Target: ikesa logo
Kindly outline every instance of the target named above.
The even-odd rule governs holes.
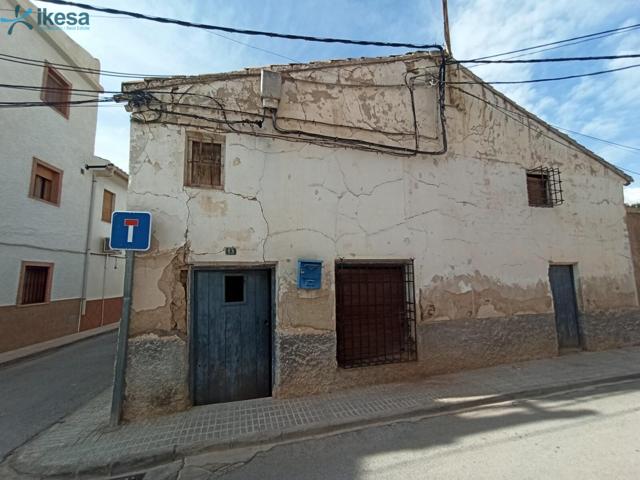
[[[84,12],[79,13],[75,12],[62,12],[48,11],[47,8],[38,8],[36,11],[35,26],[47,29],[56,29],[75,30],[88,29],[90,24],[90,17],[88,13]],[[34,28],[32,15],[34,13],[32,8],[28,8],[23,11],[19,5],[14,9],[14,18],[0,17],[0,24],[9,24],[8,35],[12,35],[14,29],[17,25],[21,25],[30,30]]]
[[[73,12],[69,12],[65,13],[61,12],[48,12],[46,8],[39,8],[37,11],[37,21],[39,26],[56,26],[60,27],[65,26],[89,26],[90,18],[88,13],[84,12],[79,13]]]

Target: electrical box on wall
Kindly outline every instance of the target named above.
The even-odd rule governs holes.
[[[305,289],[321,289],[322,273],[322,261],[318,260],[306,260],[300,259],[298,262],[298,288]]]

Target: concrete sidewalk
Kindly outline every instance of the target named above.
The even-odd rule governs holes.
[[[116,330],[119,326],[119,321],[111,324],[56,338],[10,351],[6,352],[0,353],[0,366],[10,364],[23,359],[51,351],[79,341]]]
[[[41,476],[85,474],[91,478],[101,475],[112,475],[183,458],[197,453],[292,439],[343,429],[466,408],[523,397],[539,395],[590,385],[640,377],[640,346],[597,353],[583,353],[434,377],[420,382],[383,385],[303,398],[281,400],[268,398],[241,402],[195,407],[185,412],[112,429],[108,428],[110,391],[105,392],[81,409],[15,452],[8,460],[8,466],[22,474]]]

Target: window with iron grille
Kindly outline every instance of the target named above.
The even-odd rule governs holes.
[[[558,168],[540,167],[526,171],[528,199],[530,206],[541,207],[552,207],[563,203],[562,183],[560,179],[560,173]]]
[[[45,68],[42,94],[41,96],[42,100],[64,116],[69,117],[69,102],[71,94],[71,83],[66,80],[59,72],[50,66],[48,64]]]
[[[60,198],[62,178],[62,171],[38,159],[34,159],[32,166],[32,174],[29,195],[33,198],[57,205],[60,203]]]
[[[196,134],[188,135],[186,158],[185,177],[185,186],[197,187],[222,188],[222,175],[224,151],[224,141],[222,137],[217,136],[214,138]]]
[[[115,206],[115,199],[116,195],[105,188],[103,192],[103,198],[101,218],[105,222],[111,223],[111,219]]]
[[[20,290],[18,296],[18,303],[22,305],[48,302],[51,283],[52,264],[34,263],[23,262],[22,266]]]
[[[338,261],[336,265],[336,312],[337,344],[337,359],[339,367],[348,368],[417,360],[413,262],[392,263],[386,262]]]

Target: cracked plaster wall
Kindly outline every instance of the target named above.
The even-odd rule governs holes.
[[[337,148],[227,132],[225,138],[224,190],[183,188],[186,131],[197,130],[199,121],[189,121],[190,126],[132,123],[129,207],[154,213],[153,250],[137,257],[131,331],[132,341],[150,332],[175,339],[186,356],[186,301],[183,269],[192,264],[276,262],[276,395],[305,391],[306,376],[316,364],[320,391],[337,383],[335,357],[334,261],[339,257],[369,259],[414,259],[419,332],[433,331],[443,321],[467,330],[476,326],[483,329],[491,319],[499,320],[503,332],[522,323],[504,321],[518,317],[543,319],[545,328],[533,327],[518,359],[555,354],[552,309],[547,267],[553,262],[576,263],[580,309],[589,314],[629,309],[638,309],[623,203],[621,177],[586,155],[545,138],[478,101],[449,92],[447,114],[449,153],[440,156],[420,155],[405,158],[344,148]],[[279,115],[399,132],[410,128],[408,101],[399,89],[326,85],[312,82],[402,84],[402,74],[417,62],[400,60],[367,68],[338,67],[298,71],[284,76],[314,80],[306,83],[285,80]],[[528,205],[525,169],[542,165],[560,167],[565,203],[555,208],[533,208]],[[252,76],[191,85],[188,91],[219,96],[229,108],[258,109],[258,77]],[[433,86],[416,85],[422,148],[437,148],[436,95]],[[328,127],[339,135],[410,146],[411,137],[376,134],[362,130],[291,121],[289,126],[323,133]],[[296,289],[296,259],[313,258],[324,260],[322,289],[314,291]],[[318,346],[318,358],[312,359],[313,349],[292,354],[290,338]],[[418,367],[389,366],[379,369],[393,378]],[[468,88],[494,102],[504,102],[495,95],[476,86]],[[455,338],[447,333],[441,348],[456,348]],[[494,352],[486,352],[487,363],[508,360]],[[171,378],[171,388],[186,384],[185,378]],[[237,256],[224,255],[227,245],[237,247]],[[274,133],[269,121],[261,131]],[[475,360],[462,366],[477,366],[483,361]],[[378,373],[361,376],[376,380]],[[127,386],[140,398],[131,382]],[[342,374],[356,380],[352,372]]]

